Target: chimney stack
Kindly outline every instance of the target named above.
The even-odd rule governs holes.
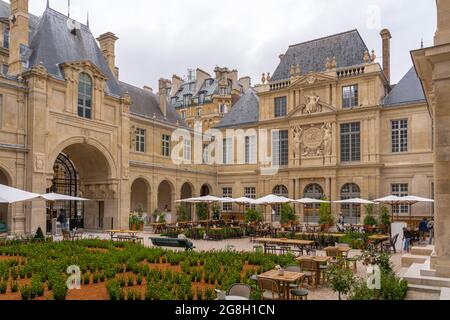
[[[383,29],[380,33],[382,40],[383,69],[384,73],[389,84],[390,84],[390,42],[392,37],[390,31],[387,29]]]
[[[118,69],[115,64],[115,44],[116,42],[119,38],[115,36],[116,35],[111,32],[107,32],[107,33],[101,35],[96,39],[99,43],[104,56],[111,71],[115,76],[117,79],[118,77]]]
[[[153,88],[147,85],[144,85],[143,88],[144,90],[149,92],[153,93]]]
[[[436,0],[437,8],[437,28],[434,39],[434,43],[436,46],[444,44],[450,43],[450,2],[446,0]]]
[[[20,74],[23,70],[23,62],[20,54],[24,52],[24,48],[28,47],[29,41],[29,10],[28,8],[29,0],[10,0],[10,42],[9,65],[9,75],[15,75]]]
[[[174,75],[172,77],[172,95],[175,95],[184,83],[184,81],[180,76]]]
[[[161,78],[160,80],[159,78],[159,95],[160,109],[165,119],[167,116],[168,96],[168,93],[171,87],[171,83],[170,80],[165,79]]]

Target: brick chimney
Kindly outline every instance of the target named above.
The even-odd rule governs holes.
[[[23,70],[23,65],[21,59],[21,50],[23,53],[23,48],[28,47],[29,41],[29,12],[28,8],[29,0],[10,0],[10,8],[11,12],[10,19],[10,36],[9,69],[9,74],[14,75],[20,74]]]
[[[160,80],[159,78],[159,91],[158,96],[159,94],[160,109],[165,119],[167,117],[168,97],[168,93],[171,87],[171,83],[170,80],[165,79],[161,78]]]
[[[180,76],[174,75],[172,77],[172,95],[175,95],[184,83],[184,81]]]
[[[444,44],[450,43],[450,2],[446,0],[436,0],[437,8],[437,29],[434,40],[436,46]]]
[[[389,84],[390,84],[390,76],[391,72],[390,67],[390,42],[392,37],[390,31],[387,29],[383,29],[380,33],[382,40],[383,70]]]
[[[97,39],[100,45],[100,47],[109,67],[113,74],[118,78],[118,69],[115,64],[115,44],[116,42],[119,38],[115,36],[115,34],[111,32],[107,32],[107,33],[100,35]]]

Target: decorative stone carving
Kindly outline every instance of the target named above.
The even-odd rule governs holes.
[[[136,138],[136,125],[135,127],[134,125],[130,127],[130,150],[133,150],[134,146],[135,148]]]
[[[324,134],[323,130],[322,130],[317,127],[312,127],[304,131],[303,142],[304,146],[302,156],[305,157],[314,157],[321,156],[323,153],[322,147],[324,139]]]
[[[368,50],[365,50],[363,59],[364,59],[365,64],[369,64],[371,59],[370,60],[370,55]]]
[[[327,57],[325,65],[326,70],[328,70],[332,69],[331,62],[330,58],[328,57]]]
[[[267,74],[266,81],[269,82],[271,81],[271,76],[269,71]]]
[[[34,158],[34,171],[36,172],[43,173],[45,168],[45,154],[37,153],[35,153]]]
[[[292,79],[295,75],[295,67],[296,66],[292,65],[290,67],[290,76]]]
[[[262,74],[261,83],[264,84],[266,83],[266,77],[265,73]]]
[[[333,57],[331,61],[331,69],[336,69],[337,67],[337,62],[336,57]]]
[[[317,113],[321,113],[322,111],[322,107],[320,103],[320,97],[316,96],[317,95],[314,95],[310,96],[305,96],[306,104],[304,108],[303,113],[305,113],[309,115],[312,114]]]
[[[332,154],[332,123],[326,123],[322,126],[323,134],[323,154],[326,156],[331,156]]]
[[[317,80],[317,78],[313,75],[309,75],[306,79],[307,83],[311,85],[315,83]]]
[[[374,62],[375,62],[376,58],[375,50],[373,49],[371,53],[371,61]]]
[[[301,75],[301,68],[299,64],[297,64],[296,69],[296,76],[300,77]]]
[[[302,130],[301,126],[296,126],[291,130],[293,131],[294,151],[294,159],[296,160],[301,158],[301,149],[303,134],[303,128]]]

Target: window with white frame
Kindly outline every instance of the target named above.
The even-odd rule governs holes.
[[[146,151],[145,145],[146,143],[146,131],[145,129],[137,128],[136,131],[136,139],[135,151],[138,152],[145,153]]]
[[[189,161],[191,161],[192,157],[192,144],[191,139],[184,138],[183,145],[184,145],[183,152],[184,160]]]
[[[281,117],[285,117],[287,114],[287,97],[285,96],[283,97],[278,97],[274,99],[274,115],[276,118]]]
[[[289,162],[289,135],[287,130],[282,130],[280,131],[274,131],[272,135],[272,161],[274,166],[287,166]]]
[[[348,108],[357,107],[359,103],[358,90],[358,85],[350,85],[352,86],[347,86],[343,87],[342,91],[343,103],[342,101],[343,107],[344,109]]]
[[[232,164],[233,156],[233,139],[231,138],[226,138],[228,139],[223,139],[223,164]]]
[[[244,192],[245,190],[244,197],[252,199],[256,199],[256,188],[254,187],[245,187]],[[245,206],[245,210],[247,210],[251,208],[254,209],[256,209],[256,205],[252,205],[246,204]]]
[[[360,122],[355,123],[341,124],[341,162],[357,162],[361,160],[361,133]]]
[[[233,192],[232,188],[228,187],[221,189],[223,190],[222,194],[223,198],[232,198],[233,196]],[[232,211],[233,208],[232,203],[223,203],[222,209],[226,212]]]
[[[78,116],[88,119],[91,119],[92,115],[92,97],[93,86],[92,79],[89,75],[85,73],[81,73],[79,76],[78,91]]]
[[[220,105],[219,103],[219,113],[224,114],[228,113],[227,112],[227,108],[226,104],[221,103]]]
[[[207,144],[206,143],[203,147],[203,163],[205,164],[209,164],[210,160],[209,149],[209,145]]]
[[[171,137],[168,135],[162,135],[162,155],[165,157],[170,157],[170,151]]]
[[[400,197],[404,197],[409,195],[409,185],[405,183],[397,183],[391,185],[391,191],[392,195]],[[393,214],[408,214],[409,212],[409,206],[407,205],[396,205],[394,206],[393,207]]]
[[[185,120],[187,115],[187,114],[186,110],[182,110],[184,111],[181,111],[181,119]]]
[[[257,157],[256,140],[256,136],[246,136],[245,139],[245,163],[248,164],[256,164],[257,162]]]
[[[402,120],[395,120],[391,121],[392,135],[392,152],[395,153],[408,152],[408,122],[407,118]]]

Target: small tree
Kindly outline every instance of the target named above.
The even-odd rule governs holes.
[[[177,206],[177,211],[178,215],[177,220],[179,222],[185,222],[189,220],[188,214],[189,212],[189,208],[185,205],[182,204]]]
[[[204,203],[198,203],[196,206],[196,208],[198,220],[207,220],[208,218],[208,208],[206,204]]]
[[[255,209],[251,208],[250,208],[246,211],[245,218],[246,223],[257,223],[263,221],[263,214],[259,211]]]
[[[43,232],[41,228],[42,227],[38,227],[38,228],[35,235],[34,239],[37,240],[45,240],[45,237]]]
[[[321,203],[319,213],[319,224],[322,225],[333,225],[335,222],[335,220],[332,214],[331,209],[331,204],[329,203]]]
[[[366,216],[364,220],[364,224],[367,226],[374,226],[378,224],[378,222],[373,213],[374,211],[374,206],[373,204],[369,204],[365,206]]]
[[[283,204],[281,208],[281,223],[285,225],[290,224],[297,221],[297,217],[294,212],[293,208],[288,204]]]
[[[220,218],[221,206],[217,203],[213,203],[212,206],[211,211],[212,209],[212,216],[213,220],[219,220]]]
[[[339,263],[330,265],[327,275],[329,280],[330,285],[333,291],[339,293],[339,300],[342,300],[342,295],[346,295],[351,291],[354,286],[356,282],[355,277],[352,270],[346,267],[344,259],[337,262]]]

